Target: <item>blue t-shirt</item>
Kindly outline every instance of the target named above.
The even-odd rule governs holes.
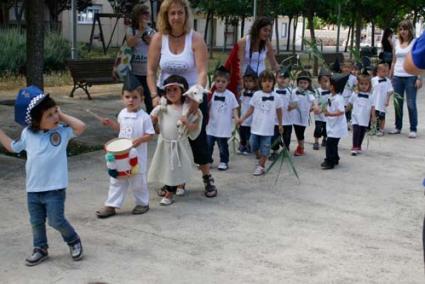
[[[412,48],[412,57],[413,61],[417,68],[421,69],[425,69],[425,32],[423,32],[421,36],[417,38]]]
[[[11,147],[16,154],[26,149],[27,154],[26,169],[26,188],[27,192],[39,192],[62,189],[68,187],[68,176],[67,157],[66,150],[69,140],[75,136],[71,127],[62,125],[45,132],[42,131],[34,132],[26,128],[22,132],[20,139],[12,142]]]

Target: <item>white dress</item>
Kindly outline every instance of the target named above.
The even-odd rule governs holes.
[[[158,182],[170,186],[175,186],[189,182],[192,175],[193,161],[192,153],[188,139],[189,136],[191,140],[195,140],[201,131],[202,121],[202,113],[198,110],[199,119],[196,122],[197,126],[195,130],[189,132],[188,136],[179,138],[176,122],[182,117],[182,106],[168,105],[166,111],[161,111],[159,105],[152,111],[152,115],[158,116],[158,123],[160,131],[156,149],[152,159],[148,174],[148,182]]]

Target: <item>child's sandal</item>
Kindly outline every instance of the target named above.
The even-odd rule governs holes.
[[[214,184],[214,180],[211,175],[204,175],[203,178],[204,185],[205,187],[205,191],[204,193],[207,198],[213,198],[217,196],[218,192],[216,187]]]

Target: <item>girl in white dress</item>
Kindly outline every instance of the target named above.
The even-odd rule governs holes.
[[[176,75],[172,75],[164,81],[164,86],[167,103],[166,107],[160,106],[155,107],[151,114],[151,117],[155,127],[159,132],[158,142],[148,174],[148,182],[157,182],[165,184],[166,193],[159,205],[169,205],[173,203],[173,195],[177,191],[177,186],[189,182],[192,175],[193,161],[192,152],[189,144],[188,137],[193,140],[198,136],[201,130],[202,122],[202,114],[200,110],[197,111],[194,122],[189,122],[186,118],[182,116],[183,107],[183,103],[186,98],[182,95],[188,88],[188,83],[183,77]],[[177,125],[177,120],[181,120],[188,130],[187,136],[180,137],[178,132]]]

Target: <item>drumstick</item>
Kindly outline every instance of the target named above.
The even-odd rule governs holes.
[[[86,112],[90,114],[94,117],[101,122],[105,121],[104,120],[104,118],[95,113],[89,109],[86,109]]]

